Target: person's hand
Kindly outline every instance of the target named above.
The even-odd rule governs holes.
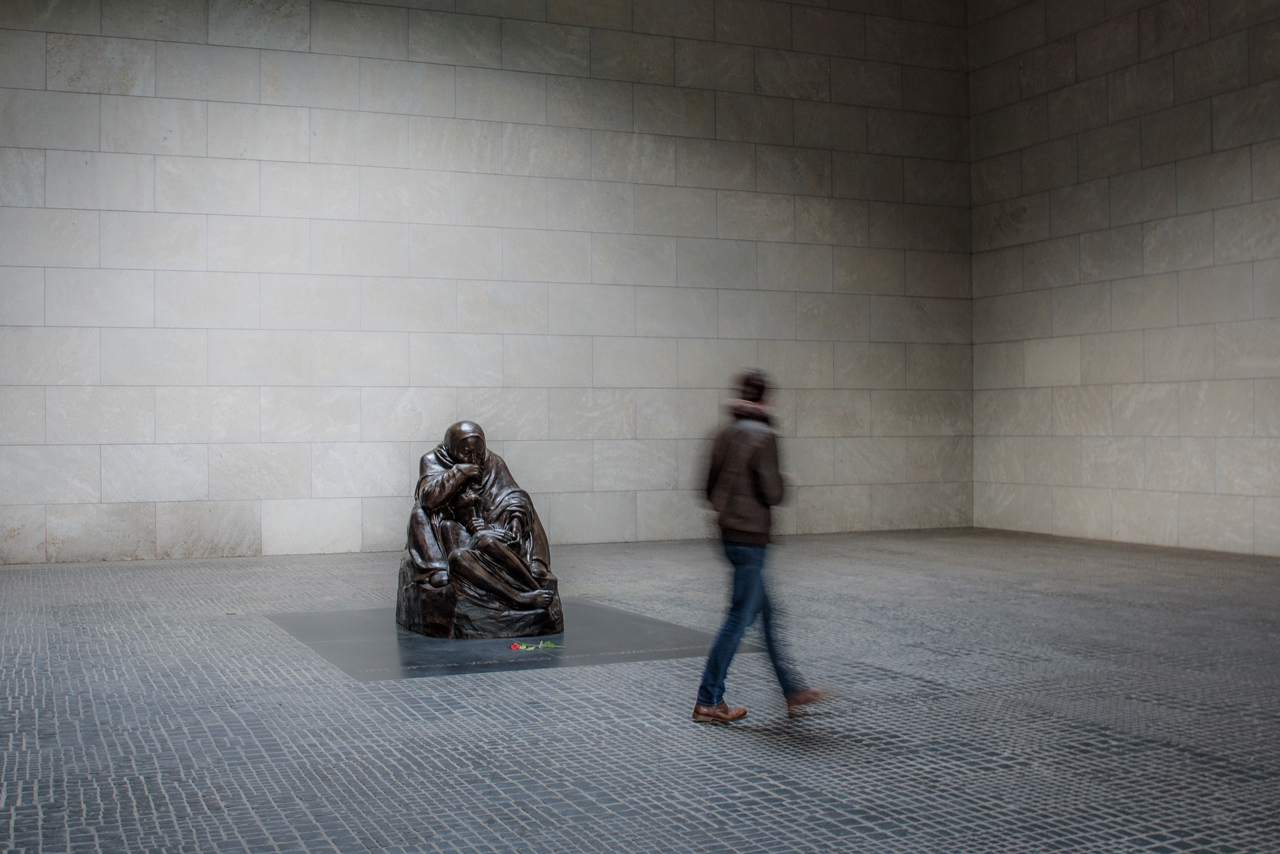
[[[464,479],[470,480],[479,478],[481,474],[480,466],[473,464],[456,464],[455,469],[461,473]]]

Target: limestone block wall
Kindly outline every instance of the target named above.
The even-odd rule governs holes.
[[[741,0],[412,0],[360,3],[299,0],[19,0],[0,4],[0,562],[28,562],[399,549],[418,459],[456,418],[477,419],[535,500],[554,542],[702,537],[707,521],[696,490],[706,443],[735,370],[758,364],[777,378],[785,464],[799,483],[780,523],[786,533],[969,524],[972,518],[970,230],[965,9],[962,0],[806,4]]]
[[[1280,4],[1258,0],[1040,0],[1024,3],[970,2],[974,317],[974,509],[976,525],[1095,538],[1280,555]]]

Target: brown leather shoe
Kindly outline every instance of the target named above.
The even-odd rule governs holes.
[[[829,698],[828,694],[813,688],[804,688],[786,697],[786,706],[789,715],[799,713],[801,707],[815,703],[821,702]]]
[[[740,719],[748,713],[745,707],[728,705],[722,701],[713,707],[695,703],[692,718],[696,722],[728,722]]]

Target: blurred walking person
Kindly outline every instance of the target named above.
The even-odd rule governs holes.
[[[763,574],[772,521],[771,508],[783,500],[783,479],[779,469],[777,439],[766,403],[767,381],[763,372],[753,368],[740,377],[741,399],[729,402],[734,421],[715,434],[706,488],[707,497],[717,514],[724,553],[734,568],[731,604],[707,660],[692,717],[696,722],[729,722],[746,716],[746,707],[727,705],[724,700],[725,679],[733,657],[747,628],[760,616],[768,654],[790,712],[824,698],[822,692],[806,687],[782,654]]]

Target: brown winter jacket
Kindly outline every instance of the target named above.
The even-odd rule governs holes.
[[[714,439],[706,489],[708,499],[717,513],[723,541],[766,545],[771,529],[771,506],[781,503],[783,496],[783,483],[779,467],[776,435],[769,425],[769,416],[763,406],[745,401],[735,401],[731,404],[735,422],[721,429]]]

